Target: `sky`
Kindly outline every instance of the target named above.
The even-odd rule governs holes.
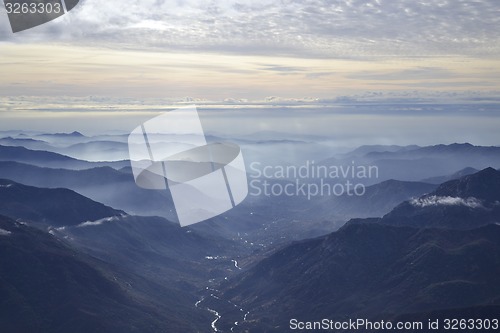
[[[133,128],[132,123],[183,103],[194,103],[212,109],[224,109],[226,117],[231,109],[266,108],[264,115],[283,120],[281,107],[311,108],[321,115],[333,113],[342,106],[347,113],[355,103],[376,104],[371,110],[363,109],[367,113],[389,113],[403,119],[400,125],[407,124],[409,111],[416,118],[422,114],[422,103],[446,104],[446,116],[455,116],[449,104],[458,104],[456,117],[481,117],[470,122],[479,124],[475,131],[479,133],[496,121],[500,90],[500,2],[495,0],[451,0],[417,1],[413,0],[243,1],[82,0],[71,12],[47,24],[16,34],[11,32],[6,13],[0,11],[0,129],[9,129],[29,122],[31,128],[53,125],[62,130],[72,118],[83,120],[90,115],[99,114],[120,129]],[[249,132],[275,126],[262,120],[263,114],[257,114],[259,126],[248,128]],[[491,142],[498,139],[492,133],[489,138],[477,141]],[[306,128],[311,132],[324,125],[320,123]],[[426,118],[433,112],[442,117],[442,111],[424,111]],[[291,115],[301,119],[311,112],[297,115],[297,110]],[[387,108],[386,103],[405,106]],[[268,110],[277,107],[281,110],[276,114]],[[91,131],[91,121],[83,127]],[[126,117],[116,111],[129,112]],[[487,109],[486,115],[477,109]]]

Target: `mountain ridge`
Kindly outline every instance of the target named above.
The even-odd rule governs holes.
[[[124,211],[114,209],[87,198],[71,190],[63,188],[49,189],[23,185],[10,180],[0,179],[0,214],[29,221],[57,227],[75,225],[89,221],[94,221],[110,217],[116,217],[125,215]]]

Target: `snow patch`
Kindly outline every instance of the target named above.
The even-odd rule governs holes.
[[[13,186],[13,184],[9,184],[5,185],[0,185],[0,188],[9,188]]]
[[[0,228],[0,236],[8,236],[12,234],[12,232],[5,230]]]
[[[410,204],[416,207],[441,206],[464,206],[472,208],[482,208],[483,206],[480,200],[474,197],[470,197],[466,199],[458,197],[442,196],[437,196],[433,195],[428,197],[414,199],[410,200]]]
[[[76,225],[76,227],[80,227],[97,226],[102,224],[106,222],[110,222],[117,221],[124,216],[111,216],[113,217],[109,217],[101,219],[94,221],[87,221]]]

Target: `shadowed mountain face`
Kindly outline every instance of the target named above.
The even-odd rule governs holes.
[[[62,226],[75,225],[89,221],[94,221],[105,218],[116,217],[126,214],[122,211],[116,210],[82,196],[76,192],[66,189],[46,189],[27,186],[8,180],[0,179],[0,214],[24,220],[37,222],[53,226]]]
[[[475,174],[442,184],[434,192],[401,205],[381,219],[354,220],[336,232],[324,237],[299,242],[283,248],[257,264],[242,275],[222,285],[219,297],[238,304],[251,313],[241,327],[276,332],[287,331],[289,319],[311,320],[357,318],[395,318],[405,314],[432,313],[434,317],[457,308],[458,313],[472,313],[478,318],[491,312],[491,306],[500,306],[500,285],[498,278],[500,271],[500,227],[498,223],[498,202],[500,190],[499,171],[489,168]],[[228,308],[219,327],[228,329],[239,316]],[[408,318],[418,318],[417,314]]]
[[[204,323],[209,321],[208,316],[191,309],[191,299],[185,295],[170,291],[159,285],[155,285],[140,278],[112,269],[107,265],[82,254],[70,248],[53,236],[0,216],[0,293],[0,321],[4,332],[165,332],[201,331]],[[163,298],[163,303],[158,302]]]
[[[72,322],[61,321],[62,329],[55,322],[59,315],[34,306],[33,302],[48,309],[57,308],[68,303],[63,295],[34,300],[22,294],[23,302],[20,306],[31,308],[30,317],[45,318],[47,326],[41,326],[33,319],[43,332],[64,332],[64,327],[74,332],[73,325],[81,325],[82,331],[125,332],[198,332],[209,326],[212,319],[210,312],[195,307],[198,290],[205,288],[209,279],[221,279],[238,271],[232,260],[249,252],[244,246],[229,240],[200,234],[159,217],[130,216],[91,200],[67,189],[48,189],[22,185],[9,180],[0,180],[0,212],[8,214],[23,222],[6,221],[4,226],[0,225],[0,250],[11,259],[20,263],[9,262],[9,266],[0,266],[0,280],[3,284],[1,272],[8,272],[8,278],[19,278],[18,284],[14,286],[25,292],[31,292],[26,276],[47,275],[47,281],[42,279],[37,287],[54,280],[63,285],[60,293],[67,293],[64,284],[69,283],[82,294],[87,286],[97,293],[103,293],[100,297],[89,292],[90,300],[77,294],[69,294],[77,310],[65,312]],[[17,235],[18,230],[28,230],[42,240],[46,239],[71,252],[68,257],[84,258],[89,267],[78,268],[89,272],[81,272],[82,278],[72,277],[72,262],[58,263],[57,253],[49,248],[45,254],[32,239],[21,242],[11,236]],[[93,269],[103,273],[104,284],[101,290],[85,279]],[[135,317],[121,320],[121,305],[106,301],[113,298],[115,292],[122,298],[129,315]],[[4,322],[13,327],[25,328],[16,320],[5,319]],[[94,319],[86,325],[80,323],[85,319],[86,311]],[[24,258],[21,254],[36,252],[36,258]],[[101,306],[90,311],[93,302],[103,301]],[[6,251],[1,246],[1,240],[10,240]],[[6,295],[6,302],[11,302],[16,295]],[[36,231],[30,227],[49,231],[50,235],[41,231]],[[68,278],[69,282],[64,281],[60,274]],[[49,274],[51,269],[55,270],[53,276]],[[47,292],[57,293],[49,288]],[[77,313],[81,308],[84,314]],[[12,255],[17,250],[20,254]],[[35,331],[27,328],[27,332]]]
[[[31,226],[46,230],[80,250],[109,263],[153,280],[181,287],[187,285],[200,283],[222,275],[221,265],[209,262],[205,257],[236,257],[246,252],[243,247],[232,241],[215,236],[202,235],[188,228],[182,228],[177,224],[160,217],[129,216],[123,212],[98,203],[67,189],[48,189],[22,185],[8,180],[0,180],[0,213],[26,222]]]
[[[329,236],[291,245],[265,259],[240,277],[222,286],[221,298],[230,300],[250,311],[248,328],[280,332],[287,331],[289,319],[311,320],[350,318],[379,316],[385,314],[399,314],[433,310],[495,304],[500,305],[500,285],[497,278],[500,273],[500,226],[492,225],[469,231],[450,230],[445,232],[433,229],[423,230],[387,226],[376,224],[347,225]],[[228,320],[228,328],[235,318],[230,312],[222,316]]]
[[[467,198],[468,197],[474,197],[480,200],[483,200],[487,202],[493,202],[500,201],[500,172],[492,168],[487,168],[479,172],[461,178],[457,180],[453,180],[440,185],[433,194],[439,196],[447,196]]]
[[[177,224],[158,217],[123,216],[112,219],[107,219],[75,226],[51,229],[51,233],[60,238],[65,240],[81,251],[140,276],[175,289],[193,291],[203,287],[209,279],[222,278],[231,272],[234,267],[230,260],[243,255],[247,255],[249,251],[242,245],[232,241],[218,237],[202,235],[188,228],[182,228]],[[219,256],[217,261],[206,259]]]

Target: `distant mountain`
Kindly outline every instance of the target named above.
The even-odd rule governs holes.
[[[199,332],[209,325],[210,316],[196,309],[191,305],[195,298],[183,293],[176,292],[119,270],[72,249],[53,236],[6,218],[0,216],[0,311],[1,331],[10,332],[111,332]]]
[[[78,143],[67,147],[55,149],[59,153],[64,154],[72,157],[89,161],[117,161],[129,159],[129,151],[127,143],[112,141],[92,141],[90,142]]]
[[[59,142],[50,144],[45,141],[32,139],[7,137],[0,139],[0,145],[8,146],[23,147],[31,150],[44,151],[60,154],[77,159],[88,161],[120,161],[129,159],[128,146],[127,142],[122,142],[103,140],[89,141],[94,139],[92,138],[88,138],[83,142],[74,143],[70,142],[63,145]]]
[[[73,144],[85,141],[89,139],[88,137],[79,132],[75,131],[71,133],[48,133],[40,134],[32,136],[33,139],[40,139],[48,142],[52,144],[63,145]]]
[[[413,198],[418,197],[435,189],[437,185],[420,182],[411,182],[392,180],[387,180],[375,185],[367,186],[364,196],[351,196],[345,195],[338,197],[328,197],[317,204],[329,207],[332,216],[345,216],[346,218],[359,217],[371,217],[382,216],[386,214],[403,201]]]
[[[93,163],[72,158],[67,156],[47,151],[31,150],[23,147],[9,146],[4,146],[0,145],[0,161],[12,161],[30,164],[42,167],[59,168],[74,169],[79,170],[102,166],[110,166],[116,168],[121,168],[129,165],[129,161],[105,162],[93,162]]]
[[[492,146],[488,147],[484,146],[475,146],[469,143],[456,143],[447,145],[442,144],[423,147],[406,151],[384,152],[370,152],[365,157],[373,159],[388,158],[393,158],[396,156],[399,158],[407,157],[414,158],[428,157],[432,155],[447,156],[453,156],[457,154],[468,155],[473,155],[479,157],[483,157],[492,154],[498,154],[500,151],[500,147]]]
[[[77,131],[75,131],[71,133],[55,133],[41,134],[36,136],[43,137],[56,137],[69,138],[67,137],[74,138],[78,138],[87,137],[81,133]]]
[[[322,161],[321,164],[328,165],[343,165],[347,166],[351,165],[354,160],[355,165],[364,165],[378,168],[378,179],[362,179],[363,182],[370,185],[376,182],[391,179],[410,181],[419,181],[430,178],[439,177],[443,175],[450,175],[459,170],[469,167],[480,170],[491,166],[496,168],[500,167],[500,147],[495,147],[475,146],[468,143],[460,144],[455,143],[448,145],[437,145],[417,148],[401,149],[394,151],[377,151],[378,146],[374,147],[375,151],[370,151],[369,146],[365,146],[361,150],[364,154],[343,156],[341,155]]]
[[[397,145],[364,145],[359,147],[348,153],[344,154],[344,157],[361,157],[367,154],[377,152],[381,153],[392,152],[403,152],[415,150],[421,148],[420,146],[416,145],[401,146]]]
[[[448,181],[460,178],[467,175],[473,174],[478,172],[480,170],[478,170],[474,168],[468,167],[454,173],[450,175],[441,176],[433,177],[422,180],[422,182],[424,182],[434,184],[441,184]]]
[[[89,199],[73,191],[66,189],[49,189],[27,186],[8,180],[0,179],[0,214],[12,217],[58,227],[64,226],[77,225],[84,222],[100,220],[104,218],[117,217],[124,215],[124,211],[119,211]]]
[[[500,147],[493,147],[475,146],[468,143],[461,144],[439,145],[424,147],[414,150],[399,152],[373,152],[366,155],[362,158],[368,163],[372,163],[379,166],[380,171],[383,177],[389,174],[393,174],[392,178],[401,179],[420,179],[429,178],[445,174],[450,174],[459,169],[470,167],[477,169],[483,169],[490,166],[498,168],[500,165]],[[430,175],[439,172],[437,175]],[[407,178],[403,178],[405,173]]]
[[[21,138],[5,137],[0,139],[0,145],[9,146],[26,147],[24,148],[35,150],[42,150],[51,151],[52,147],[46,142],[41,140],[37,140],[29,138]]]
[[[338,224],[330,222],[336,218],[330,214],[329,206],[319,208],[301,197],[259,197],[249,196],[244,202],[223,215],[192,227],[198,231],[211,235],[218,234],[230,239],[244,237],[244,241],[257,244],[269,244],[277,241],[284,242],[293,239],[300,239],[314,237],[325,234],[337,229],[345,220]],[[85,170],[73,170],[42,168],[26,164],[11,162],[0,162],[0,175],[16,182],[32,186],[51,188],[68,188],[101,203],[124,211],[132,215],[161,216],[174,221],[176,216],[169,191],[155,191],[142,189],[137,186],[129,167],[120,171],[107,167],[102,167]]]
[[[435,227],[469,229],[488,224],[500,223],[500,172],[492,168],[487,168],[477,173],[444,183],[434,191],[417,199],[404,202],[382,218],[379,222],[384,224],[423,227]]]
[[[32,186],[50,188],[68,188],[94,200],[115,208],[123,210],[132,215],[157,215],[174,218],[172,207],[167,204],[171,201],[169,191],[154,191],[142,189],[137,186],[132,175],[118,171],[110,167],[101,167],[84,170],[73,170],[44,168],[16,162],[0,162],[0,175],[5,178],[10,179],[16,182]]]
[[[498,278],[500,271],[500,225],[491,225],[469,231],[428,229],[424,230],[375,224],[351,224],[327,236],[290,245],[263,260],[248,271],[224,284],[218,297],[233,302],[250,313],[243,322],[240,314],[229,309],[221,313],[222,318],[218,323],[218,329],[226,330],[233,326],[234,321],[239,321],[238,328],[242,330],[274,332],[287,332],[290,318],[298,318],[302,321],[328,319],[389,317],[400,314],[488,305],[500,305],[500,284]]]

